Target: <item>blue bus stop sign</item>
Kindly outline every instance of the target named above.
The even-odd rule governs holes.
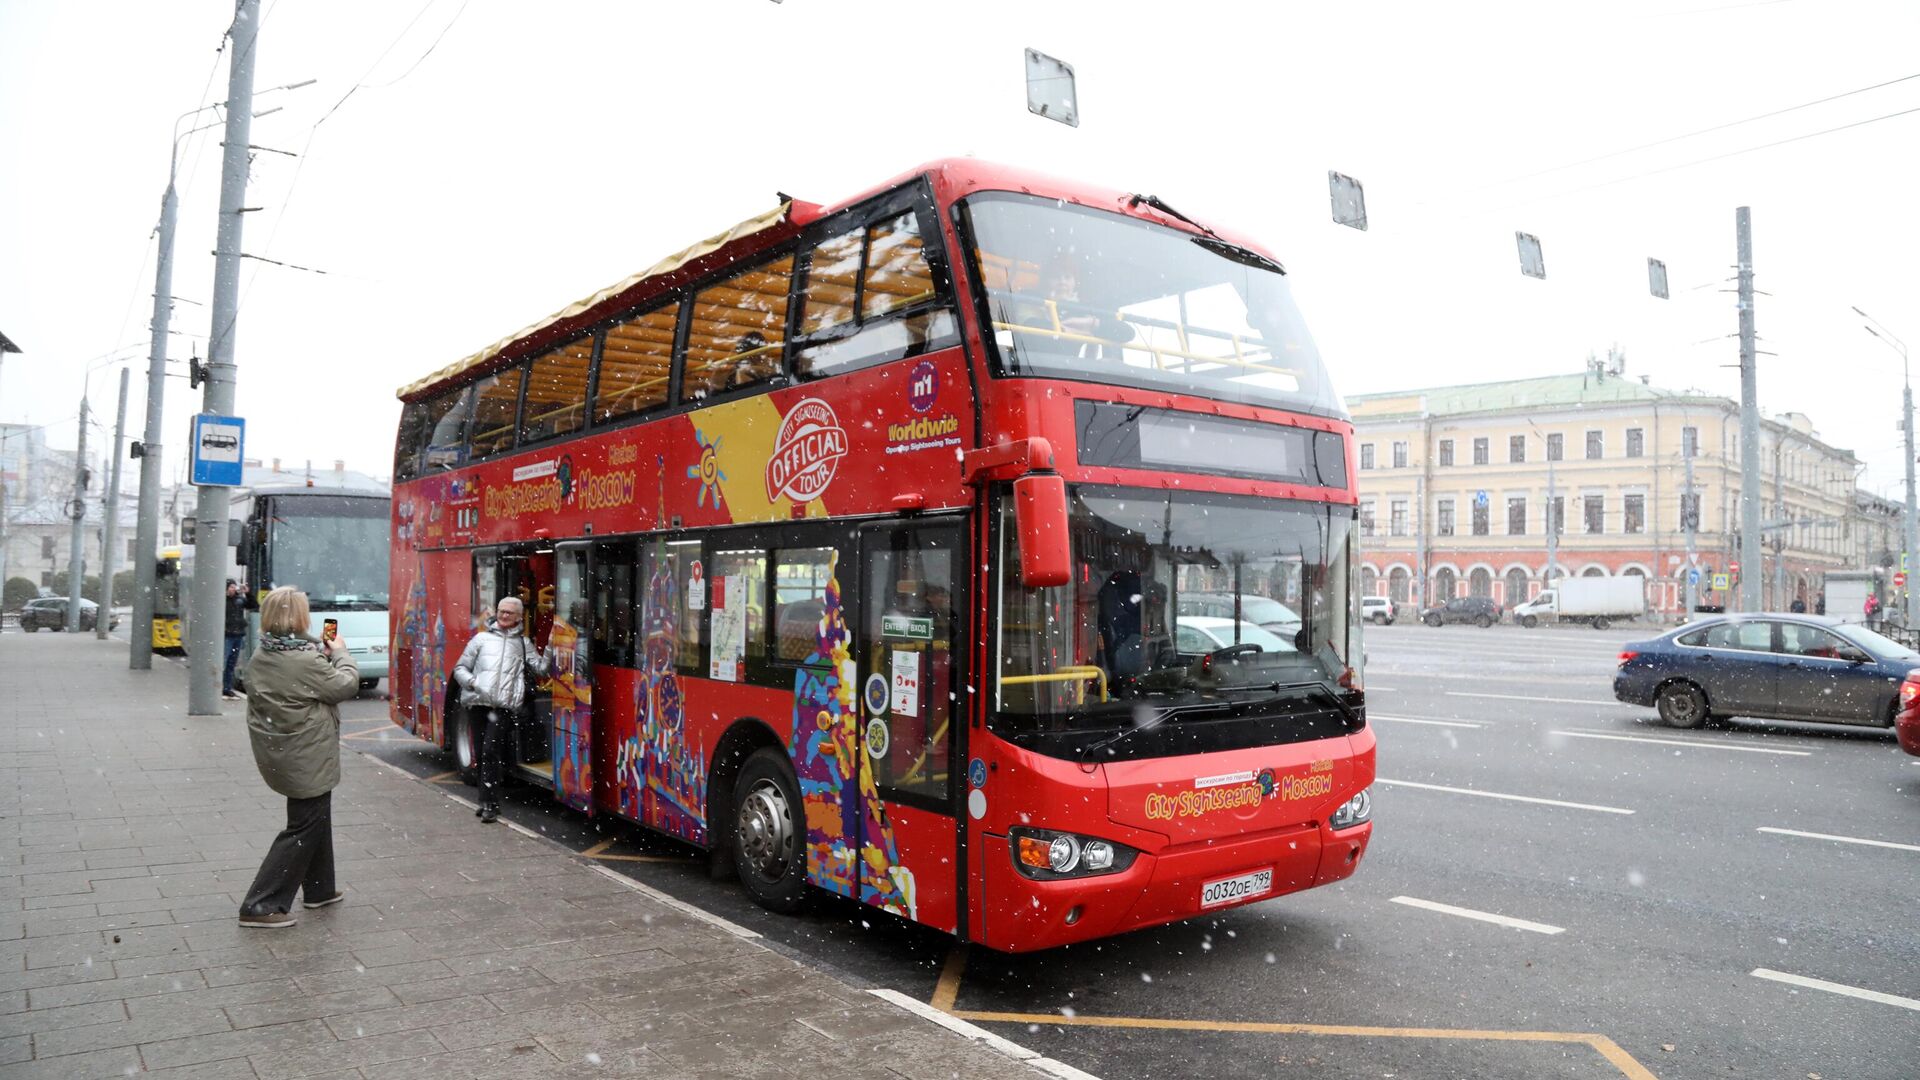
[[[242,486],[243,479],[244,419],[207,414],[193,416],[190,444],[191,463],[190,482],[196,486]]]

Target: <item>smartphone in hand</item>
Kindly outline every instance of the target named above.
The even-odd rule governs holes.
[[[338,620],[331,618],[323,620],[322,644],[323,650],[330,649],[338,634]]]

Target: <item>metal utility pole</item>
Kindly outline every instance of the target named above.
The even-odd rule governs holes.
[[[1913,565],[1920,550],[1920,516],[1916,512],[1914,411],[1908,352],[1904,342],[1855,305],[1852,310],[1871,324],[1862,328],[1893,348],[1901,355],[1903,364],[1903,411],[1902,426],[1904,435],[1906,499],[1904,518],[1902,572],[1909,575],[1906,591],[1906,621],[1909,628],[1920,627],[1920,589],[1916,589],[1910,577],[1920,566]]]
[[[208,379],[203,400],[203,414],[233,415],[235,396],[235,348],[245,193],[248,169],[254,70],[258,32],[259,0],[238,0],[231,32],[232,43],[208,362]],[[204,485],[198,490],[195,562],[189,625],[189,715],[219,715],[224,617],[224,570],[230,558],[227,546],[229,489]]]
[[[1742,206],[1736,209],[1738,296],[1738,321],[1740,345],[1742,481],[1741,485],[1740,604],[1745,611],[1761,611],[1761,583],[1759,431],[1750,208]]]
[[[1696,610],[1698,597],[1696,543],[1698,512],[1694,487],[1693,459],[1697,449],[1697,435],[1690,440],[1685,433],[1690,428],[1683,428],[1683,452],[1685,472],[1685,483],[1681,524],[1685,536],[1687,569],[1684,578],[1682,623],[1691,621]]]
[[[118,503],[121,480],[121,466],[124,444],[130,370],[124,366],[121,370],[114,441],[110,453],[109,481],[104,501],[106,515],[102,557],[102,594],[96,618],[96,638],[106,641],[110,629],[116,559],[115,554],[118,542]]]
[[[68,508],[71,525],[70,535],[69,588],[68,607],[65,632],[78,632],[80,628],[80,606],[84,573],[83,549],[86,478],[86,432],[88,420],[88,402],[83,394],[80,409],[74,479],[73,498]]]
[[[159,507],[163,462],[162,451],[167,341],[172,304],[171,285],[173,245],[178,203],[174,179],[174,165],[170,162],[169,182],[164,194],[160,221],[154,302],[150,326],[150,346],[144,436],[140,445],[140,470],[134,567],[135,577],[129,659],[130,670],[150,670],[152,662],[152,627],[159,532]],[[177,158],[178,135],[174,144]]]
[[[1778,516],[1769,522],[1774,532],[1773,589],[1771,606],[1773,610],[1786,610],[1789,605],[1783,602],[1785,590],[1784,553],[1788,537],[1788,523],[1790,519],[1786,512],[1782,491],[1783,447],[1780,437],[1776,437],[1774,452],[1775,477],[1774,482],[1774,514]]]

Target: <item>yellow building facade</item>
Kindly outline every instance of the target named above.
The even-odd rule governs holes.
[[[1805,416],[1793,412],[1761,420],[1762,567],[1738,567],[1741,474],[1739,403],[1723,397],[1662,389],[1594,365],[1582,374],[1348,397],[1356,432],[1365,591],[1412,607],[1463,595],[1488,596],[1509,607],[1538,593],[1551,575],[1646,577],[1649,608],[1668,616],[1681,613],[1687,572],[1698,571],[1699,605],[1729,605],[1740,574],[1761,574],[1764,607],[1783,611],[1797,601],[1818,609],[1825,572],[1853,566],[1861,546],[1854,537],[1858,462],[1852,452],[1826,443]]]

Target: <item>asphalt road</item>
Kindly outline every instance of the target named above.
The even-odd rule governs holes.
[[[1618,646],[1648,631],[1398,626],[1367,629],[1369,712],[1380,741],[1374,844],[1353,880],[1174,926],[1023,958],[954,947],[948,938],[845,902],[824,902],[804,917],[771,916],[752,905],[732,882],[713,881],[692,851],[638,829],[557,810],[542,790],[517,790],[506,815],[676,896],[752,928],[806,960],[860,983],[897,988],[1108,1080],[1154,1077],[1915,1077],[1920,1070],[1920,759],[1901,754],[1888,731],[1734,721],[1683,734],[1661,726],[1651,711],[1613,703],[1609,686]],[[349,744],[462,794],[446,757],[385,723],[385,702],[368,696],[346,707]]]

